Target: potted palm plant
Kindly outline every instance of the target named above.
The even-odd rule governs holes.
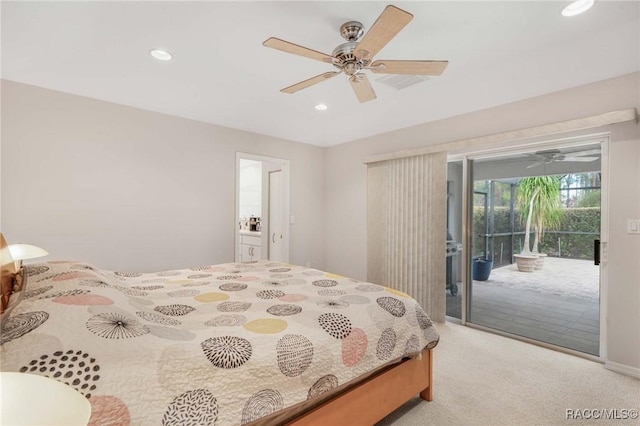
[[[543,267],[545,254],[539,252],[539,246],[545,229],[554,227],[560,224],[562,211],[560,197],[560,182],[557,176],[526,177],[519,182],[516,198],[521,211],[528,210],[523,249],[519,255],[514,255],[519,270],[529,272]],[[534,226],[535,237],[532,251],[530,248],[530,236],[532,222]]]

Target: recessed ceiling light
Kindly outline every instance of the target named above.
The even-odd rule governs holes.
[[[590,9],[594,4],[594,0],[575,0],[565,7],[562,11],[562,15],[568,17],[577,15],[582,13]]]
[[[168,61],[172,59],[172,54],[164,50],[158,49],[153,49],[149,52],[152,57],[153,57],[159,60],[166,61]]]
[[[321,111],[327,110],[327,105],[323,103],[319,103],[321,104],[314,105],[316,106],[314,107],[316,110]]]

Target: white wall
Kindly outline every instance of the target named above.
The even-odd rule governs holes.
[[[188,267],[234,261],[235,209],[235,168],[237,151],[286,159],[291,161],[291,213],[296,216],[296,224],[291,226],[291,261],[300,264],[308,262],[317,267],[324,267],[324,217],[323,213],[324,175],[323,149],[307,145],[104,102],[2,80],[2,183],[2,231],[10,242],[26,242],[46,248],[54,259],[72,258],[87,261],[108,269],[128,271],[139,270],[146,271]]]
[[[518,102],[387,133],[328,148],[326,154],[326,205],[330,206],[326,211],[326,268],[334,272],[361,279],[366,279],[366,200],[367,188],[365,158],[372,155],[393,152],[541,125],[628,108],[640,108],[640,72]],[[640,180],[640,163],[638,155],[640,140],[640,126],[635,122],[598,129],[612,131],[611,153],[611,192],[610,196],[611,226],[609,260],[608,339],[609,361],[640,369],[640,261],[640,235],[628,235],[623,228],[628,218],[640,218],[640,199],[637,194]]]

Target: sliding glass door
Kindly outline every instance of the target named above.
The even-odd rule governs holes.
[[[465,243],[465,253],[447,257],[447,315],[465,322],[592,355],[599,356],[600,294],[599,266],[594,263],[594,241],[600,239],[600,142],[584,145],[575,145],[504,155],[488,155],[448,163],[448,244]],[[457,288],[452,292],[452,281],[457,281]]]

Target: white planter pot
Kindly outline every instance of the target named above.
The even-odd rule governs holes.
[[[538,260],[538,256],[534,255],[523,255],[519,254],[517,255],[513,255],[516,261],[517,266],[519,271],[524,272],[533,272],[536,268],[536,261]]]
[[[544,261],[547,256],[547,254],[541,253],[537,253],[537,258],[535,266],[535,269],[538,270],[543,269],[544,263]]]

